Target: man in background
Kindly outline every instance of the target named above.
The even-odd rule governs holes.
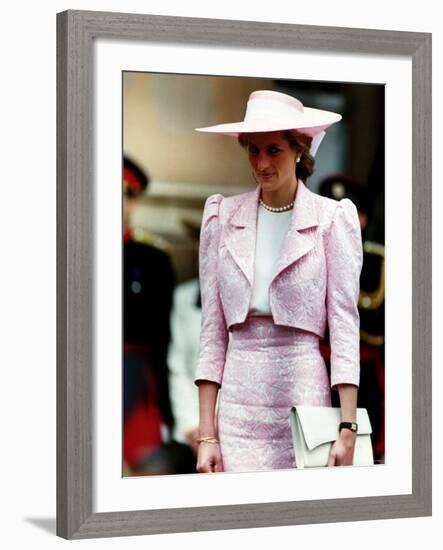
[[[123,455],[125,471],[141,473],[138,466],[142,463],[148,464],[150,455],[157,455],[169,444],[173,421],[169,396],[168,370],[166,358],[170,335],[170,316],[174,283],[173,271],[169,255],[156,245],[155,237],[144,231],[134,231],[131,225],[132,216],[150,180],[139,166],[124,157],[123,172],[123,394]],[[159,467],[155,473],[163,473]]]

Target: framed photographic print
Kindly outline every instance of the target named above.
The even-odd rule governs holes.
[[[215,192],[230,196],[255,189],[256,182],[249,172],[244,150],[232,136],[208,136],[194,131],[192,126],[204,124],[214,107],[214,119],[221,115],[240,118],[239,108],[255,90],[271,89],[270,97],[295,97],[322,113],[326,108],[338,110],[344,121],[328,128],[320,150],[315,152],[315,168],[308,178],[309,189],[336,201],[348,197],[356,205],[364,244],[363,270],[360,276],[360,344],[361,380],[358,406],[368,410],[372,423],[372,438],[375,464],[384,461],[384,165],[384,84],[310,81],[239,76],[234,77],[125,71],[122,77],[124,175],[123,179],[124,245],[123,267],[124,277],[123,323],[125,336],[123,378],[124,412],[123,435],[124,475],[195,474],[199,418],[198,391],[194,382],[200,347],[202,316],[197,254],[202,213],[206,198]],[[278,372],[277,364],[282,353],[281,347],[271,369],[277,380],[262,379],[266,369],[257,372],[247,367],[253,387],[248,390],[248,400],[275,402],[276,388],[296,387],[286,376],[293,377],[295,372]],[[242,467],[253,472],[255,463],[262,471],[266,466],[262,450],[266,445],[261,438],[256,453],[249,438],[244,452],[251,457]],[[320,352],[326,364],[318,372],[330,371],[331,346],[327,337],[322,339]],[[290,436],[289,423],[282,419],[279,425],[286,425],[286,437],[279,435],[280,445]],[[291,264],[300,266],[309,256],[291,258]],[[233,271],[241,276],[242,262],[237,258]],[[318,288],[321,280],[310,273],[307,278]],[[162,442],[161,433],[162,423],[171,437]],[[227,372],[224,368],[223,393],[228,387]],[[354,276],[348,262],[344,279]],[[330,398],[329,373],[324,396]],[[155,384],[159,406],[153,410]],[[339,406],[338,392],[332,392],[333,403]],[[292,394],[288,401],[294,405],[300,399]],[[288,213],[270,220],[291,219]],[[261,252],[267,258],[272,257],[272,249]],[[224,448],[224,472],[229,466]],[[275,239],[268,235],[268,242],[276,248]],[[306,210],[301,197],[297,209]],[[253,429],[257,433],[259,426],[255,416]],[[259,393],[260,378],[266,390]],[[236,453],[241,448],[237,436]],[[298,362],[287,358],[293,366]]]
[[[431,38],[430,34],[112,13],[69,11],[58,14],[57,197],[58,212],[57,345],[57,533],[65,539],[302,524],[431,515]],[[159,310],[170,300],[170,307],[162,310],[167,324],[173,299],[161,298],[160,283],[141,278],[141,260],[126,255],[128,242],[142,243],[142,250],[155,249],[156,260],[146,259],[147,273],[169,256],[176,282],[188,282],[197,276],[195,252],[204,201],[211,194],[235,195],[255,186],[236,140],[195,133],[194,128],[241,119],[248,95],[255,90],[272,90],[295,96],[308,106],[343,113],[343,127],[326,134],[310,185],[314,191],[338,200],[349,195],[358,207],[368,269],[360,294],[362,397],[372,419],[375,465],[367,467],[289,469],[201,474],[193,471],[192,443],[185,440],[193,425],[175,412],[175,428],[167,421],[171,403],[149,411],[140,388],[140,324],[124,320],[131,299],[137,308],[144,286],[156,287],[159,300],[150,331],[160,343]],[[164,390],[181,410],[191,399],[185,391]],[[162,381],[154,371],[145,386],[161,393]],[[171,364],[180,351],[166,353],[163,345],[163,362]],[[150,427],[140,437],[139,424]],[[164,270],[156,281],[168,281]],[[137,210],[126,206],[139,199]],[[327,342],[323,351],[327,363]]]

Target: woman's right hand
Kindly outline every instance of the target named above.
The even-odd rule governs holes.
[[[199,473],[223,472],[223,464],[219,444],[217,443],[211,443],[201,442],[199,445],[197,460],[197,466],[196,468]]]

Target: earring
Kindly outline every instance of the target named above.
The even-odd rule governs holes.
[[[301,158],[302,157],[299,157],[296,159],[296,163],[299,163]]]

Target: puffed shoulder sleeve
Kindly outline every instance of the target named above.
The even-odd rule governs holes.
[[[357,210],[355,206],[350,200],[345,198],[338,202],[328,233],[326,252],[328,274],[327,283],[327,307],[331,354],[331,387],[335,389],[337,384],[348,383],[358,386],[360,377],[360,322],[358,308],[359,284],[363,258],[361,231]]]
[[[223,199],[222,195],[216,194],[209,197],[206,201],[203,214],[200,237],[199,258],[199,271],[202,311],[199,357],[195,379],[197,385],[202,380],[212,381],[221,385],[228,341],[228,332],[219,293],[219,285],[217,273],[218,253],[221,229],[219,217],[220,206]]]

